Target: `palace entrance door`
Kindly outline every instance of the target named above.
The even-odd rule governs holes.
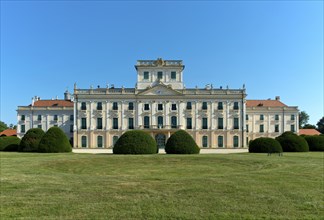
[[[163,149],[165,148],[165,144],[166,136],[164,134],[160,133],[156,135],[155,138],[157,145],[158,149]]]

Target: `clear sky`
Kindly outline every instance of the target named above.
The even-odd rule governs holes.
[[[75,81],[80,89],[99,85],[103,87],[108,83],[118,86],[134,87],[136,80],[135,62],[139,59],[182,59],[186,66],[184,73],[184,81],[187,88],[197,86],[202,87],[211,83],[216,87],[242,88],[245,83],[249,99],[273,99],[278,95],[286,105],[296,106],[310,114],[310,123],[315,124],[324,115],[323,106],[323,1],[187,1],[168,2],[130,1],[117,2],[111,1],[1,1],[1,121],[16,124],[16,110],[18,105],[30,105],[32,97],[36,95],[46,100],[58,96],[63,99],[63,94],[67,87],[72,92]]]

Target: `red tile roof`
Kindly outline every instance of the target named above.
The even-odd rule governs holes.
[[[299,135],[317,135],[322,134],[320,132],[315,129],[299,129]]]
[[[17,132],[16,129],[7,129],[3,131],[1,133],[0,131],[0,136],[17,136]]]
[[[34,102],[34,107],[73,107],[73,103],[72,101],[64,100],[39,100]]]
[[[287,107],[287,105],[286,105],[280,101],[278,100],[247,100],[246,102],[246,106],[249,107]]]

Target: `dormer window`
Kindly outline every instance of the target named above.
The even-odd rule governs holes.
[[[159,71],[157,77],[158,79],[162,79],[163,77],[163,72]]]
[[[174,72],[171,72],[171,78],[172,80],[176,80],[176,72],[172,71]]]
[[[149,80],[149,72],[145,71],[144,74],[144,80]]]

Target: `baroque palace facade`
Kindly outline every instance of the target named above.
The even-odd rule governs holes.
[[[278,96],[273,100],[246,100],[246,89],[236,89],[220,88],[216,89],[209,85],[204,88],[184,88],[183,75],[184,66],[181,60],[139,60],[135,66],[137,73],[137,82],[135,88],[116,88],[112,87],[102,88],[79,89],[75,83],[73,97],[66,91],[64,100],[40,100],[37,96],[30,106],[18,106],[18,137],[22,137],[29,128],[39,127],[46,131],[50,126],[60,126],[69,137],[73,139],[73,147],[78,148],[112,148],[117,140],[125,131],[135,129],[144,130],[154,137],[159,147],[163,148],[168,138],[179,129],[184,129],[193,137],[198,145],[203,148],[230,148],[247,147],[249,141],[258,137],[275,137],[286,131],[292,131],[298,133],[298,108],[288,106],[282,103]]]

